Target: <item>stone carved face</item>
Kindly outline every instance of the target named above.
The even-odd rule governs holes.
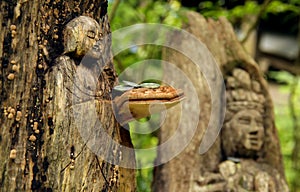
[[[81,16],[72,20],[65,26],[64,33],[64,54],[69,53],[73,53],[73,55],[77,58],[81,58],[86,55],[88,55],[95,58],[99,58],[101,55],[100,39],[101,37],[101,28],[97,21],[89,17],[85,16]]]
[[[263,120],[261,114],[255,110],[252,109],[248,110],[242,110],[236,113],[232,118],[226,125],[222,131],[222,141],[224,150],[227,156],[236,156],[236,155],[245,157],[250,156],[261,150],[262,146],[264,142],[264,133]]]
[[[239,112],[232,118],[231,125],[233,131],[237,133],[237,137],[236,139],[247,149],[252,150],[256,150],[256,151],[260,150],[263,144],[264,130],[263,124],[263,120],[260,114],[260,113],[255,110],[244,110]]]

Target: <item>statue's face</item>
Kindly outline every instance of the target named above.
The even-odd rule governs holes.
[[[101,55],[100,43],[101,31],[100,25],[97,22],[97,21],[89,17],[84,16],[80,16],[70,21],[66,26],[64,33],[65,39],[64,38],[65,49],[65,53],[72,52],[74,53],[75,57],[82,57],[86,55],[93,56],[91,57],[99,58]]]
[[[236,136],[235,140],[245,148],[249,150],[252,150],[257,151],[261,149],[263,144],[264,133],[263,120],[260,113],[258,111],[254,110],[243,110],[236,113],[230,123],[231,129],[235,133],[231,133],[235,136]]]
[[[94,57],[99,58],[97,57],[100,53],[99,41],[100,37],[100,28],[99,24],[95,21],[91,21],[82,26],[82,30],[80,34],[79,35],[79,42],[77,46],[76,53],[78,55],[85,55],[87,54]]]

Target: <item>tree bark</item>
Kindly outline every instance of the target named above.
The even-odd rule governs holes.
[[[130,162],[134,167],[134,154],[122,154],[120,147],[106,140],[96,141],[86,137],[80,128],[80,122],[93,133],[97,131],[108,134],[117,143],[127,146],[132,148],[129,133],[123,130],[115,118],[113,112],[110,93],[117,80],[112,62],[111,50],[111,38],[107,38],[103,45],[105,59],[99,63],[100,70],[98,76],[97,89],[101,95],[86,102],[74,103],[74,95],[72,90],[76,83],[73,79],[77,71],[81,66],[71,62],[58,62],[63,52],[63,37],[62,32],[65,25],[72,19],[78,16],[83,15],[96,19],[100,24],[103,36],[109,37],[110,31],[107,13],[107,1],[103,0],[72,1],[50,0],[32,1],[0,1],[0,56],[1,60],[0,83],[1,88],[0,99],[1,108],[0,119],[0,141],[1,145],[0,154],[0,191],[135,191],[135,179],[134,170],[120,167],[123,161]],[[100,123],[91,122],[85,123],[88,118],[92,120],[90,106],[94,106]],[[99,148],[106,149],[105,153],[99,155],[94,151]],[[88,70],[86,76],[91,75]],[[110,158],[110,162],[104,161]],[[97,144],[95,148],[90,147]]]
[[[201,109],[198,126],[193,138],[183,152],[167,163],[155,168],[153,185],[152,190],[157,192],[176,191],[226,191],[230,190],[237,191],[264,191],[266,186],[269,191],[288,191],[285,179],[280,147],[276,129],[274,123],[273,105],[267,89],[267,85],[255,62],[245,51],[238,41],[230,24],[227,20],[223,18],[216,20],[206,19],[197,13],[193,12],[187,12],[186,16],[188,21],[184,24],[183,29],[194,35],[205,44],[215,59],[223,75],[226,88],[226,113],[224,123],[221,132],[211,148],[205,153],[201,155],[199,152],[199,147],[207,130],[207,126],[211,115],[220,115],[218,114],[210,114],[211,110],[211,100],[210,91],[216,91],[215,87],[209,88],[203,74],[197,72],[188,58],[177,52],[166,49],[164,53],[164,60],[174,64],[187,75],[192,82],[198,94],[199,107],[192,102],[187,106],[191,112],[197,107]],[[255,150],[248,150],[239,145],[235,145],[235,139],[243,132],[240,127],[235,135],[232,124],[227,125],[232,129],[226,127],[228,122],[233,119],[240,112],[231,112],[232,108],[236,107],[234,102],[242,100],[245,105],[239,106],[239,111],[247,110],[245,117],[249,114],[249,119],[259,114],[258,118],[262,118],[260,127],[263,131],[257,130],[251,133],[258,136],[254,141],[263,141],[263,144],[257,144]],[[176,130],[178,125],[178,120],[181,116],[180,111],[174,109],[166,120],[159,135],[160,144],[166,142]],[[158,153],[157,161],[159,161],[164,158],[164,152]],[[176,74],[168,73],[169,78],[177,78]],[[247,99],[250,94],[255,93],[256,96],[251,99]],[[175,32],[171,39],[178,39]],[[186,39],[180,39],[183,46]],[[251,107],[250,103],[254,104],[258,106]],[[253,98],[257,102],[250,102]],[[244,144],[251,148],[251,144]]]

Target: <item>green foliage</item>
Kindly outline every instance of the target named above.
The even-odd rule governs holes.
[[[220,3],[218,0],[218,2],[214,4],[213,2],[209,1],[204,1],[199,4],[199,6],[201,10],[201,14],[206,17],[214,18],[218,18],[222,16],[227,17],[228,17],[228,11],[226,9],[222,8]]]
[[[205,16],[206,17],[214,18],[218,18],[222,16],[225,17],[235,25],[238,22],[246,16],[249,15],[258,15],[263,7],[262,5],[258,4],[258,2],[256,1],[245,1],[244,5],[238,5],[231,9],[227,9],[223,6],[222,1],[218,1],[214,3],[210,1],[204,1],[199,4],[201,14]],[[265,18],[270,14],[276,14],[284,12],[291,12],[291,13],[299,15],[300,13],[300,2],[299,0],[295,0],[285,1],[273,0],[275,1],[272,1],[267,5],[263,11],[261,17]]]
[[[285,3],[282,1],[280,1],[276,0],[271,2],[266,9],[266,13],[271,13],[275,14],[283,12],[291,12],[295,13],[299,15],[300,13],[300,1],[298,0],[291,1],[291,3]]]
[[[291,156],[294,144],[293,133],[293,121],[290,115],[289,107],[287,106],[275,106],[275,120],[276,126],[278,130],[281,146],[281,151],[283,156],[285,171],[288,182],[290,186],[292,182],[295,178],[296,180],[294,171],[292,167],[292,161]]]
[[[255,15],[259,13],[260,7],[257,3],[258,2],[252,1],[246,1],[245,5],[241,6],[237,6],[230,10],[230,15],[229,13],[230,18],[228,19],[233,20],[235,18],[241,18],[245,16],[246,15]]]
[[[182,8],[179,2],[174,0],[169,3],[162,1],[155,1],[147,0],[143,1],[131,0],[126,1],[122,1],[119,5],[117,10],[116,15],[111,23],[112,31],[116,30],[120,28],[128,26],[139,23],[160,23],[170,25],[176,27],[180,27],[182,23],[182,16],[181,12]],[[114,1],[109,3],[109,8],[108,12],[110,12]]]
[[[254,15],[258,14],[260,7],[257,3],[256,1],[246,1],[244,5],[237,6],[232,9],[227,9],[221,6],[220,1],[214,4],[213,2],[209,1],[205,1],[201,3],[200,4],[201,14],[202,14],[206,17],[215,18],[222,17],[220,16],[227,17],[231,22],[235,22],[238,20],[242,18],[246,15]]]
[[[298,174],[293,166],[293,161],[292,157],[293,149],[295,144],[294,131],[294,127],[296,123],[292,117],[291,113],[291,109],[289,105],[285,105],[283,106],[275,106],[275,117],[276,125],[278,129],[283,157],[285,169],[287,180],[290,186],[291,186],[293,182],[298,180]],[[295,91],[293,95],[289,95],[290,105],[292,104],[294,109],[294,114],[298,120],[300,117],[300,86],[298,77],[296,77],[286,72],[273,72],[269,75],[274,79],[283,84],[280,86],[280,91],[284,93],[289,94],[294,90]]]
[[[131,133],[131,138],[133,142],[134,147],[137,149],[146,149],[151,148],[157,146],[158,142],[157,136],[153,135],[153,131],[151,128],[156,126],[150,124],[149,122],[150,118],[145,118],[143,119],[142,119],[137,122],[130,123]],[[136,154],[136,160],[138,165],[142,167],[151,167],[149,168],[138,169],[137,172],[137,179],[138,191],[141,192],[150,192],[151,190],[151,185],[153,178],[153,163],[155,160],[157,154],[154,150],[153,153],[149,153],[149,151],[138,151]],[[155,121],[159,121],[159,115],[152,115],[151,119],[154,119]],[[139,132],[147,133],[149,134],[136,134]]]
[[[146,0],[144,1],[130,0],[128,1],[121,1],[118,7],[114,18],[111,22],[111,27],[112,31],[135,24],[142,23],[160,23],[177,27],[181,27],[184,20],[182,14],[181,15],[182,7],[178,1],[172,1],[168,3],[164,1],[156,1]],[[121,53],[114,57],[114,61],[117,72],[121,73],[124,69],[137,62],[148,59],[161,59],[161,47],[157,46],[149,45],[135,47],[136,51],[130,50],[125,50]],[[108,13],[110,13],[113,6],[114,1],[110,1]]]
[[[280,71],[282,72],[269,72],[269,76],[273,79],[274,79],[279,83],[286,85],[282,87],[285,89],[290,87],[289,86],[293,83],[295,77],[289,73],[284,71]]]

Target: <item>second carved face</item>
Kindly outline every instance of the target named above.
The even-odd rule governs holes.
[[[264,130],[263,124],[263,120],[259,112],[255,110],[243,110],[234,115],[230,125],[231,126],[233,131],[237,133],[237,138],[236,138],[246,149],[251,150],[256,150],[256,151],[260,150],[263,144]]]
[[[222,138],[223,148],[227,156],[231,156],[246,157],[254,155],[260,150],[261,150],[264,142],[264,135],[265,137],[264,131],[263,120],[261,114],[256,110],[252,109],[248,110],[246,109],[240,111],[233,115],[232,119],[228,122],[222,131]]]

